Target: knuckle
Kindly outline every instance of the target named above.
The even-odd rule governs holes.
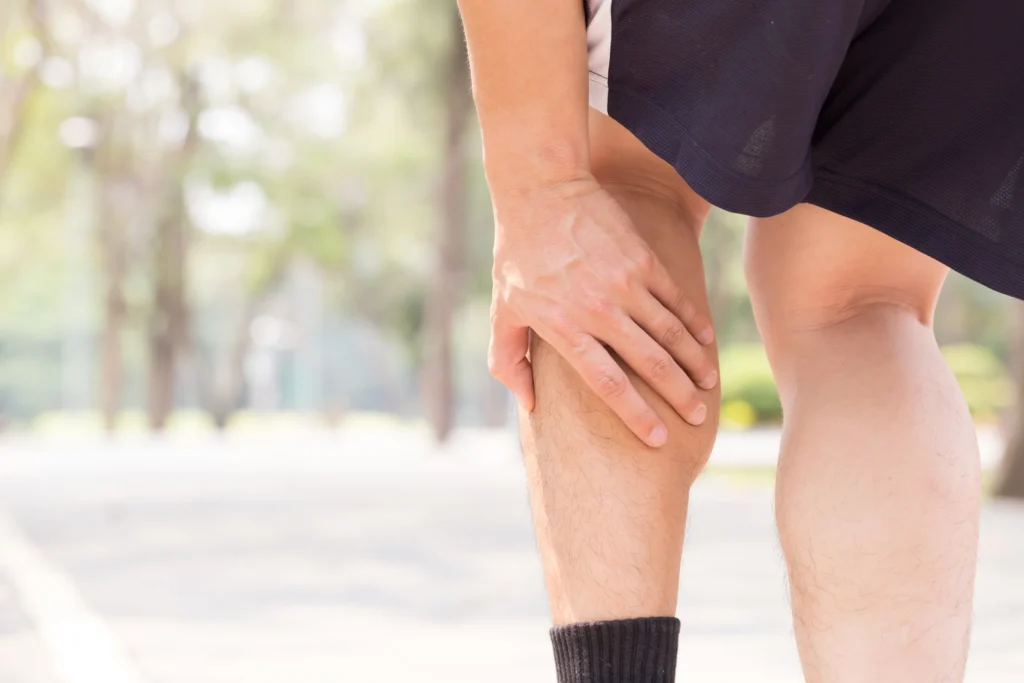
[[[604,297],[595,294],[586,297],[583,302],[583,307],[591,316],[605,316],[611,311],[611,305]]]
[[[666,348],[673,348],[680,345],[684,340],[687,333],[685,329],[681,324],[673,323],[668,326],[663,333],[660,340],[662,346]]]
[[[589,353],[588,336],[574,332],[566,331],[568,332],[561,337],[565,341],[566,355],[576,359],[585,359]]]
[[[681,292],[677,293],[674,308],[684,320],[693,320],[696,315],[696,310],[693,304],[685,294]]]
[[[565,341],[570,355],[575,358],[583,358],[587,357],[588,349],[586,336],[580,335],[570,334],[565,336]]]
[[[620,373],[602,372],[598,377],[596,384],[599,394],[605,398],[612,399],[621,397],[625,394],[627,387],[627,380],[624,374]]]
[[[667,378],[671,373],[673,364],[666,357],[656,356],[649,360],[647,368],[648,377],[653,381],[658,382]]]
[[[608,282],[613,291],[621,293],[630,291],[631,290],[634,277],[632,271],[628,269],[620,269],[610,275]]]
[[[649,250],[646,250],[637,256],[636,263],[638,269],[645,273],[658,266],[658,261],[653,252]]]
[[[578,339],[578,333],[577,326],[567,317],[563,315],[559,315],[550,319],[547,324],[556,337],[567,340],[574,346],[582,344],[582,340]]]

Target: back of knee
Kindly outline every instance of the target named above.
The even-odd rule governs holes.
[[[898,291],[889,292],[871,288],[851,287],[837,290],[821,288],[812,298],[802,294],[794,299],[771,300],[759,299],[754,305],[757,312],[758,324],[777,383],[784,400],[805,384],[846,378],[847,382],[853,379],[851,373],[893,372],[913,351],[935,346],[930,320],[930,310]]]
[[[866,226],[813,207],[804,207],[787,216],[755,222],[748,234],[744,263],[755,318],[774,367],[803,362],[816,345],[833,345],[851,339],[868,339],[879,342],[895,339],[912,329],[930,335],[933,313],[946,272],[944,266]]]

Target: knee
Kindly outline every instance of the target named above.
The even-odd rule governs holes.
[[[848,283],[821,283],[807,282],[807,291],[775,294],[751,288],[751,297],[759,330],[771,358],[795,354],[803,343],[832,343],[836,337],[871,330],[881,339],[893,334],[906,325],[931,331],[931,305],[915,297],[913,292]]]
[[[893,379],[901,373],[900,363],[916,350],[937,351],[927,308],[918,305],[902,292],[850,287],[836,289],[820,288],[815,297],[802,297],[804,301],[772,300],[757,296],[758,325],[777,384],[784,403],[795,396],[799,387],[839,382],[848,388],[852,373],[866,374],[893,373]]]
[[[946,267],[866,226],[820,209],[803,205],[779,217],[752,222],[745,247],[744,266],[756,320],[776,375],[786,375],[789,368],[814,360],[814,350],[823,346],[856,356],[880,349],[911,331],[929,336],[935,307],[946,273]]]

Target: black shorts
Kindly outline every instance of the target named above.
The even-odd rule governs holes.
[[[698,194],[725,210],[756,216],[774,215],[804,201],[868,224],[996,290],[1024,299],[1024,0],[586,0],[592,105],[623,124],[649,148],[672,165]]]

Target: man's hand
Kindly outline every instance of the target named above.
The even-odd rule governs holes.
[[[492,333],[489,361],[492,374],[512,390],[525,410],[534,409],[533,373],[527,356],[531,329],[559,352],[641,440],[653,447],[662,447],[668,438],[665,425],[637,391],[608,349],[613,350],[688,422],[698,426],[708,413],[695,386],[712,389],[719,379],[705,347],[714,337],[710,321],[697,311],[635,229],[627,214],[593,177],[587,177],[535,189],[504,193],[494,188],[496,223]]]

